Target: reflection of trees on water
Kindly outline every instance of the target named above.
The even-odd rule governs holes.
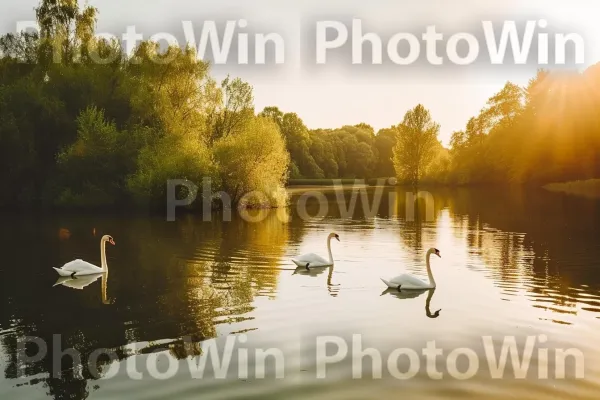
[[[455,225],[455,234],[465,236],[471,252],[481,258],[492,272],[495,280],[507,296],[513,295],[526,279],[525,289],[536,308],[546,308],[558,313],[575,314],[578,302],[591,311],[600,312],[600,302],[582,296],[582,290],[587,293],[600,289],[600,279],[597,270],[600,266],[595,254],[598,248],[597,239],[600,229],[600,205],[599,201],[554,194],[542,190],[511,189],[501,190],[455,190],[448,198]]]
[[[422,265],[424,258],[424,252],[431,247],[436,246],[437,231],[436,224],[440,214],[447,204],[446,198],[435,193],[432,193],[425,190],[417,191],[403,189],[396,190],[398,202],[394,207],[401,217],[404,209],[404,216],[402,220],[403,225],[399,232],[402,241],[405,247],[413,250],[413,261]]]
[[[470,255],[483,261],[485,272],[491,271],[493,278],[505,296],[511,296],[524,289],[535,306],[559,313],[574,314],[578,304],[588,311],[600,312],[600,301],[586,297],[586,293],[600,290],[599,262],[596,256],[600,249],[596,239],[600,233],[600,201],[554,194],[545,191],[520,189],[469,188],[465,189],[433,189],[435,221],[428,220],[423,202],[416,203],[414,221],[403,219],[402,210],[407,210],[404,192],[400,189],[393,209],[398,210],[400,225],[399,234],[404,246],[414,251],[414,262],[422,262],[422,251],[435,243],[440,229],[450,229],[456,238],[464,241]],[[448,208],[451,227],[446,228],[439,226],[442,211]],[[469,268],[478,268],[475,264]]]
[[[51,345],[54,334],[61,334],[61,348],[73,347],[81,353],[84,365],[92,351],[101,348],[115,349],[121,360],[131,355],[124,346],[129,343],[156,342],[145,350],[167,349],[178,359],[198,350],[180,340],[184,335],[199,341],[216,336],[219,323],[249,318],[254,298],[259,295],[273,296],[279,272],[278,264],[288,242],[301,242],[305,222],[295,219],[287,226],[275,215],[262,210],[268,214],[261,223],[249,223],[239,219],[222,223],[217,216],[207,223],[197,216],[182,216],[178,222],[166,223],[163,219],[91,217],[59,217],[41,222],[35,219],[22,219],[0,226],[0,239],[6,252],[0,271],[2,307],[0,311],[1,346],[7,358],[5,377],[15,379],[20,368],[30,379],[29,384],[45,384],[49,395],[57,399],[85,399],[93,388],[85,380],[94,380],[87,368],[83,368],[84,381],[73,377],[71,359],[65,357],[60,368],[66,372],[61,378],[47,377],[52,368],[53,350],[41,361],[23,366],[17,362],[17,339],[35,335]],[[598,202],[549,193],[478,190],[434,191],[436,221],[427,221],[426,206],[419,204],[415,209],[415,221],[406,221],[406,192],[398,188],[396,197],[383,196],[377,220],[357,222],[366,227],[387,224],[401,224],[400,237],[405,246],[415,251],[415,261],[422,262],[419,252],[435,242],[441,209],[449,208],[454,235],[464,237],[470,253],[480,258],[507,295],[514,289],[525,290],[536,306],[549,307],[559,312],[575,312],[573,306],[578,303],[593,311],[600,311],[600,302],[584,294],[600,289],[597,239],[600,227]],[[98,281],[81,292],[66,288],[51,288],[57,277],[51,268],[78,257],[99,263],[98,242],[103,233],[111,233],[118,245],[108,250],[109,280],[107,290],[108,305],[103,303]],[[332,268],[327,271],[327,284],[332,296],[336,295],[335,276]],[[358,203],[355,218],[363,219],[362,206]],[[70,235],[66,241],[60,228],[68,228]],[[160,342],[166,338],[177,338],[167,343]]]
[[[19,260],[21,270],[0,271],[2,280],[15,283],[0,294],[7,307],[0,311],[0,330],[18,325],[0,338],[2,349],[9,359],[4,374],[9,379],[16,379],[19,371],[32,378],[27,384],[43,384],[54,399],[86,399],[93,387],[86,382],[95,379],[87,367],[82,368],[83,380],[72,373],[77,363],[67,356],[62,359],[60,379],[50,376],[53,369],[53,335],[60,334],[61,349],[74,348],[81,354],[81,363],[85,366],[91,353],[100,348],[113,349],[122,360],[134,354],[125,347],[132,343],[161,343],[149,346],[141,353],[164,349],[180,359],[200,350],[180,339],[189,335],[196,342],[217,336],[217,324],[246,320],[253,309],[252,302],[257,295],[273,295],[279,271],[277,261],[282,257],[288,239],[287,226],[267,211],[261,210],[265,214],[263,222],[249,223],[234,217],[232,222],[204,222],[196,216],[184,216],[176,222],[168,223],[161,219],[134,218],[78,218],[47,222],[50,228],[18,223],[14,226],[29,226],[30,231],[16,235],[0,230],[0,236],[12,236],[8,243],[10,248],[20,250],[10,254],[12,261]],[[72,250],[80,242],[88,243],[76,256],[97,263],[98,241],[92,235],[92,225],[99,233],[110,232],[118,244],[107,252],[110,275],[108,285],[96,281],[82,291],[59,287],[51,288],[57,278],[50,267],[74,259]],[[40,361],[20,366],[17,356],[17,342],[27,336],[39,337],[48,344],[48,355]],[[61,242],[56,235],[56,243],[51,237],[59,225],[68,227],[72,234],[70,240]],[[34,246],[36,250],[23,256],[22,250]],[[100,358],[99,368],[110,361]],[[27,280],[33,269],[39,275]],[[181,338],[164,343],[164,338]]]

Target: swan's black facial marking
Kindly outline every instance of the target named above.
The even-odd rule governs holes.
[[[436,248],[434,248],[435,254],[439,257],[441,258],[440,251]]]
[[[339,235],[337,234],[335,234],[335,238],[339,241],[340,241]]]

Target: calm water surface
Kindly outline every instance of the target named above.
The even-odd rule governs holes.
[[[596,399],[600,388],[600,240],[600,202],[543,192],[466,190],[432,192],[434,201],[428,217],[426,204],[421,203],[413,220],[407,212],[402,191],[392,200],[387,188],[375,217],[364,213],[360,199],[352,216],[340,211],[334,192],[326,192],[327,206],[320,209],[314,197],[307,202],[309,213],[323,217],[303,220],[296,207],[252,214],[263,221],[250,223],[237,216],[227,223],[216,213],[210,223],[193,216],[181,216],[176,223],[160,218],[113,216],[1,216],[0,221],[2,307],[0,313],[0,399],[195,399],[270,398],[361,399],[402,394],[408,398],[459,398]],[[515,379],[509,360],[504,379],[492,379],[481,337],[491,336],[498,349],[505,337],[514,337],[521,352],[529,335],[547,340],[536,344],[524,379]],[[77,258],[100,264],[99,239],[104,233],[114,236],[117,246],[107,248],[109,274],[94,281],[58,282],[54,267]],[[435,366],[444,379],[432,379],[423,355],[413,377],[399,380],[388,368],[387,361],[395,348],[412,348],[420,354],[431,340],[443,351]],[[425,277],[424,254],[430,246],[439,248],[443,257],[432,259],[432,269],[439,287],[433,292],[411,293],[386,290],[379,278],[408,272]],[[317,379],[317,336],[337,336],[349,346],[349,356],[327,367],[325,379]],[[332,244],[336,267],[308,272],[296,269],[290,258],[310,251],[326,255],[325,237],[334,230],[342,240]],[[480,364],[470,379],[458,380],[446,369],[448,354],[456,348],[471,348]],[[382,379],[373,379],[373,358],[363,358],[363,379],[352,379],[352,338],[359,333],[363,348],[372,347],[382,356]],[[229,339],[236,339],[233,359],[224,379],[216,379],[206,345],[214,339],[221,350]],[[555,376],[555,349],[577,349],[585,355],[584,379],[577,379],[575,358],[567,360],[565,378]],[[256,379],[254,349],[280,349],[285,364],[267,360],[264,379]],[[20,353],[19,346],[27,336],[41,338],[48,344],[48,355],[37,362],[24,362],[23,355],[34,355],[35,345]],[[188,360],[208,359],[204,379],[191,379]],[[148,362],[163,374],[176,367],[177,373],[165,381],[151,378]],[[90,368],[88,362],[97,349],[110,349],[117,360],[100,357]],[[81,365],[65,355],[59,363],[61,350],[74,348],[82,355]],[[406,355],[399,358],[398,369],[404,374],[416,366]],[[539,379],[544,364],[541,349],[548,349],[548,379]],[[248,379],[243,374],[244,359],[238,349],[248,349]],[[458,372],[468,371],[467,355],[458,358]],[[142,373],[142,380],[131,379],[131,368]],[[335,353],[336,346],[326,347],[328,357]],[[378,197],[370,188],[369,199]]]

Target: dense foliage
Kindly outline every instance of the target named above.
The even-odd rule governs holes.
[[[536,77],[531,79],[527,87],[523,88],[508,82],[501,91],[489,99],[485,108],[468,122],[465,130],[453,134],[451,143],[452,163],[446,178],[449,182],[466,183],[493,183],[498,182],[537,183],[588,179],[600,176],[600,117],[597,111],[600,105],[600,70],[598,64],[581,74],[562,74],[539,71]]]
[[[287,175],[289,157],[279,127],[254,113],[252,87],[238,79],[226,79],[218,86],[210,76],[208,64],[198,60],[193,51],[172,47],[162,51],[156,43],[142,42],[131,56],[124,55],[119,44],[95,39],[94,32],[97,10],[90,7],[81,9],[76,0],[43,0],[37,10],[40,34],[6,35],[0,39],[0,179],[3,187],[0,196],[0,204],[25,207],[40,206],[97,207],[133,206],[164,207],[168,179],[187,179],[199,186],[204,178],[211,178],[212,192],[233,190],[232,201],[237,204],[246,192],[261,191],[263,195],[258,204],[255,196],[246,198],[252,205],[280,205],[286,201],[281,194]]]
[[[440,128],[438,124],[432,121],[430,114],[421,103],[413,109],[407,112],[402,123],[398,126],[397,133],[397,141],[393,151],[393,158],[395,169],[398,175],[402,180],[415,185],[427,174],[427,170],[439,151],[440,146],[437,138]]]
[[[295,114],[284,114],[275,107],[268,107],[263,113],[272,117],[281,124],[292,159],[291,178],[298,179],[399,177],[399,182],[410,184],[422,183],[459,185],[472,184],[539,184],[596,178],[600,176],[600,117],[597,112],[600,108],[600,65],[595,65],[583,73],[552,73],[542,70],[523,88],[509,82],[496,94],[491,97],[479,114],[468,121],[464,130],[453,133],[449,149],[444,148],[438,140],[440,126],[433,121],[428,110],[421,103],[406,113],[400,124],[374,132],[372,127],[364,124],[331,130],[308,130]]]
[[[6,35],[0,39],[0,206],[81,206],[119,206],[164,207],[168,179],[188,179],[197,184],[210,177],[212,191],[226,193],[234,203],[250,206],[281,205],[286,201],[283,189],[287,179],[369,179],[397,176],[403,183],[470,184],[497,183],[543,183],[600,177],[600,66],[593,67],[582,74],[552,74],[541,70],[525,89],[510,82],[488,101],[480,113],[469,120],[464,130],[453,133],[450,150],[443,147],[438,140],[439,126],[432,118],[423,104],[408,111],[398,125],[376,131],[365,123],[333,129],[308,129],[297,114],[269,106],[256,115],[251,85],[240,80],[227,78],[218,85],[210,76],[208,64],[197,59],[193,50],[173,47],[161,50],[157,43],[141,42],[132,55],[124,55],[119,44],[94,38],[97,9],[79,6],[77,0],[43,0],[37,10],[40,34]]]
[[[284,113],[276,107],[267,107],[259,115],[273,119],[279,126],[286,140],[287,148],[291,156],[290,179],[355,178],[362,179],[381,176],[394,176],[394,170],[391,157],[391,150],[395,142],[395,131],[389,131],[376,136],[373,127],[363,123],[353,126],[344,126],[338,129],[323,129],[309,130],[295,113]]]

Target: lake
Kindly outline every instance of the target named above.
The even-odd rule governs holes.
[[[402,188],[369,188],[348,213],[351,191],[336,192],[329,188],[318,188],[320,194],[304,195],[309,189],[293,188],[290,209],[253,211],[246,215],[215,213],[208,222],[197,216],[180,214],[174,223],[163,218],[119,215],[4,215],[0,217],[2,308],[0,314],[0,399],[193,399],[274,398],[361,399],[399,395],[420,399],[459,398],[596,399],[600,385],[600,259],[600,201],[535,190],[507,189],[442,189],[423,194],[414,208]],[[102,235],[111,234],[117,246],[106,246],[109,274],[92,279],[58,280],[53,268],[78,258],[100,265],[99,242]],[[380,279],[408,272],[427,279],[424,256],[431,246],[440,250],[441,258],[431,257],[431,267],[438,288],[423,292],[388,290]],[[334,267],[309,270],[297,269],[290,258],[310,251],[327,256],[326,238],[331,231],[339,234],[340,242],[332,241]],[[379,205],[373,212],[362,208],[377,200]],[[509,355],[502,370],[502,346]]]

